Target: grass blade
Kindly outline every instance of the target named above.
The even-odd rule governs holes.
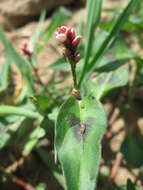
[[[0,27],[0,40],[4,46],[6,52],[9,60],[11,60],[11,63],[17,64],[15,65],[18,67],[22,74],[25,80],[28,87],[28,93],[31,94],[33,90],[33,82],[32,73],[31,73],[27,64],[25,60],[17,53],[12,44],[6,37],[2,29]]]
[[[38,113],[33,111],[28,110],[26,109],[13,106],[1,105],[0,106],[0,116],[3,115],[15,115],[24,116],[30,118],[37,119],[41,119],[42,116]]]
[[[38,45],[37,47],[37,51],[38,53],[42,50],[44,46],[49,40],[52,35],[59,25],[60,26],[66,19],[70,18],[71,14],[71,12],[66,9],[62,7],[60,7],[53,15],[51,19],[51,21],[47,28],[46,28],[41,37],[41,39],[43,42],[43,43]]]
[[[88,68],[87,69],[87,73],[86,77],[88,77],[95,68],[95,66],[97,62],[101,57],[107,49],[109,46],[113,41],[119,32],[126,20],[130,12],[137,1],[135,0],[130,0],[129,2],[117,19],[110,32],[103,42],[99,48],[97,52],[92,58]],[[80,80],[80,85],[83,80],[84,75]]]
[[[8,58],[6,58],[5,62],[2,67],[2,69],[0,73],[0,91],[5,90],[7,88],[9,80],[10,68],[10,59]]]
[[[94,68],[96,62],[104,52],[109,46],[113,40],[114,40],[121,28],[125,22],[128,16],[136,1],[137,0],[131,0],[122,12],[118,18],[109,34],[100,47],[98,51],[92,59],[89,67],[89,72],[91,72]]]
[[[29,43],[29,47],[30,49],[34,49],[35,47],[36,42],[40,37],[42,35],[42,31],[43,23],[45,19],[46,15],[46,11],[44,11],[46,10],[42,11],[39,21],[39,23],[35,33],[34,34],[31,38]]]
[[[86,40],[85,47],[84,60],[84,64],[83,69],[81,73],[81,76],[79,82],[79,86],[81,82],[83,79],[85,71],[86,73],[87,66],[92,49],[93,45],[94,33],[97,26],[100,20],[101,11],[102,7],[102,0],[87,0],[87,16],[86,33]]]

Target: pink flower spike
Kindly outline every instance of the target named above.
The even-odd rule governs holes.
[[[70,63],[77,63],[80,59],[80,55],[76,53],[76,49],[80,42],[81,37],[80,36],[76,36],[76,34],[74,28],[66,27],[67,26],[62,26],[58,28],[56,32],[56,39],[58,40],[59,44],[63,46],[62,54],[68,59]]]
[[[74,39],[72,42],[72,46],[74,49],[77,48],[78,44],[79,45],[81,37],[79,36],[78,36],[75,38]]]

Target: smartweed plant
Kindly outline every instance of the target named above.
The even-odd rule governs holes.
[[[76,72],[76,67],[81,56],[76,51],[80,41],[80,37],[75,35],[75,30],[64,26],[57,28],[56,37],[60,44],[64,46],[63,53],[70,65],[72,74],[74,87],[71,94],[72,95],[62,106],[59,112],[56,123],[55,140],[55,150],[63,169],[63,174],[65,179],[66,189],[71,190],[94,190],[96,185],[97,176],[99,168],[101,156],[101,142],[107,126],[107,121],[105,112],[100,100],[108,91],[115,87],[125,85],[128,80],[128,74],[126,70],[122,69],[117,69],[114,73],[110,67],[111,70],[107,72],[106,69],[107,64],[100,66],[101,59],[107,49],[115,39],[118,33],[135,2],[136,1],[130,1],[127,6],[119,16],[113,26],[110,32],[102,36],[102,42],[97,46],[93,55],[94,49],[94,34],[95,36],[95,43],[98,43],[98,38],[96,42],[95,30],[99,24],[101,13],[102,1],[98,0],[95,1],[89,0],[87,2],[87,12],[86,35],[86,39],[84,49],[84,55],[82,61],[81,59],[82,68],[80,72]],[[119,72],[121,72],[124,78],[120,84],[114,83],[114,77],[119,79]],[[91,73],[94,71],[100,72],[102,69],[102,74],[98,75],[94,78],[90,78]],[[102,32],[99,32],[98,37],[102,35]],[[79,77],[76,76],[77,73]]]
[[[45,18],[45,12],[41,13],[40,21],[37,30],[28,43],[27,42],[22,45],[22,56],[16,51],[11,43],[6,37],[2,29],[0,27],[0,39],[6,51],[6,59],[1,72],[0,79],[0,93],[2,101],[0,107],[0,115],[2,119],[0,122],[0,129],[3,133],[0,136],[0,150],[8,145],[12,147],[17,145],[18,149],[22,150],[22,155],[28,155],[33,149],[37,152],[43,161],[51,170],[54,176],[65,189],[70,190],[93,190],[96,188],[99,169],[101,158],[101,151],[103,142],[103,138],[107,128],[107,117],[101,102],[104,96],[108,94],[113,89],[124,86],[128,83],[129,77],[129,73],[127,69],[120,66],[132,59],[137,61],[140,66],[142,61],[137,54],[130,51],[122,44],[120,40],[116,40],[127,19],[131,11],[134,7],[138,0],[130,0],[125,7],[109,25],[108,29],[100,23],[102,7],[102,0],[86,0],[86,27],[85,36],[82,35],[82,23],[79,24],[81,29],[77,36],[75,28],[63,26],[63,21],[71,16],[70,12],[61,7],[53,16],[51,22],[43,32],[42,25]],[[62,70],[66,71],[70,69],[73,82],[72,86],[67,87],[60,90],[56,87],[56,78],[50,84],[43,84],[38,74],[36,65],[37,63],[37,56],[42,50],[52,35],[56,31],[55,36],[62,51],[62,56],[54,63],[49,67],[55,70],[55,73]],[[9,77],[11,74],[11,63],[14,63],[20,71],[24,80],[24,86],[20,94],[8,105],[4,104],[4,96],[8,89],[10,81]],[[54,159],[49,152],[38,146],[40,141],[45,138],[49,138],[52,143],[54,140]],[[124,52],[119,53],[115,50],[123,45]],[[40,85],[40,91],[36,90],[34,84]],[[128,181],[127,187],[133,186],[132,181]],[[13,124],[19,127],[13,129]],[[108,56],[109,51],[112,56]]]

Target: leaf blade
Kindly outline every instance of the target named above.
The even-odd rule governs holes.
[[[100,146],[101,140],[106,128],[106,118],[104,110],[99,102],[90,98],[85,98],[80,102],[71,97],[62,106],[57,119],[56,126],[56,131],[55,146],[58,156],[63,168],[66,184],[68,190],[74,189],[81,190],[88,189],[93,190],[95,186],[95,183],[99,167],[100,155]],[[98,154],[95,156],[95,152]],[[96,114],[96,119],[95,117]]]

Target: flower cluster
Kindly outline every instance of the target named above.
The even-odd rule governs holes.
[[[58,28],[56,32],[56,39],[58,40],[59,44],[63,46],[63,55],[68,58],[68,59],[70,63],[77,63],[80,59],[80,54],[76,52],[78,46],[80,42],[81,37],[80,36],[76,36],[75,30],[73,28],[65,27],[67,26],[62,26]]]

